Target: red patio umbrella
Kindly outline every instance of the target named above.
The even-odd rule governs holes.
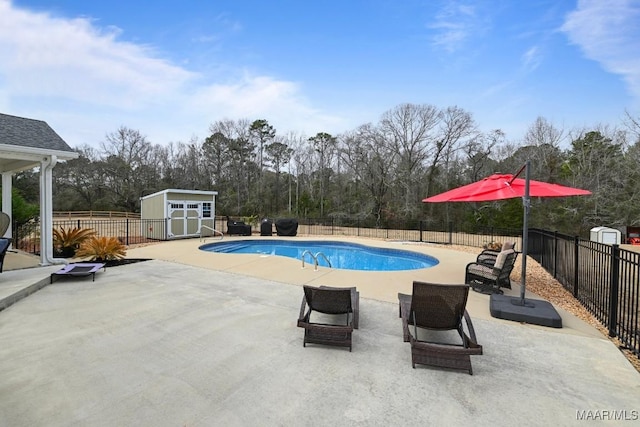
[[[526,179],[518,178],[511,174],[494,174],[479,181],[438,194],[424,199],[423,202],[472,202],[491,201],[507,199],[519,197],[524,197],[525,193]],[[529,196],[534,197],[561,197],[581,195],[591,195],[590,191],[539,181],[529,180],[530,190]]]
[[[583,195],[591,195],[590,191],[545,182],[530,180],[529,174],[530,162],[528,161],[515,175],[507,174],[495,174],[473,183],[430,197],[423,199],[423,202],[472,202],[491,201],[522,197],[524,209],[522,247],[522,255],[521,294],[519,304],[525,307],[526,271],[526,266],[528,235],[528,214],[530,206],[530,197],[561,197]],[[517,177],[525,169],[525,179]]]

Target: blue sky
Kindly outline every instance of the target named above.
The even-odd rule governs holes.
[[[336,135],[366,123],[377,123],[383,113],[403,103],[430,104],[440,108],[459,106],[472,114],[481,131],[503,130],[510,141],[518,142],[539,115],[564,130],[620,125],[626,111],[640,116],[640,0],[518,0],[375,0],[173,1],[79,1],[0,0],[0,112],[47,121],[73,148],[85,144],[98,147],[106,135],[123,125],[140,131],[155,145],[207,137],[210,123],[224,119],[267,119],[282,136],[290,132],[312,136],[321,131]]]

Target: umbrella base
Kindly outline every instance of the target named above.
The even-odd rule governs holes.
[[[490,296],[490,312],[493,317],[503,319],[556,328],[562,328],[562,319],[551,303],[543,300],[525,299],[523,305],[521,297],[515,297],[495,294]]]

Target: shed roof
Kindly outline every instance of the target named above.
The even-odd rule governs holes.
[[[198,190],[176,189],[166,189],[141,197],[142,201],[149,198],[155,197],[162,194],[172,193],[183,194],[194,194],[210,196],[214,196],[218,194],[218,191]]]

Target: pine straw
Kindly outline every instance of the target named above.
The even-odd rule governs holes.
[[[638,372],[640,372],[640,358],[627,349],[623,343],[616,337],[609,337],[607,329],[567,290],[531,257],[527,257],[527,267],[526,284],[527,290],[535,294],[572,314],[595,328],[616,345]],[[521,257],[518,257],[511,276],[511,280],[515,282],[520,282],[521,276]],[[451,246],[450,248],[456,250],[469,253],[479,253],[478,248],[462,246]]]

